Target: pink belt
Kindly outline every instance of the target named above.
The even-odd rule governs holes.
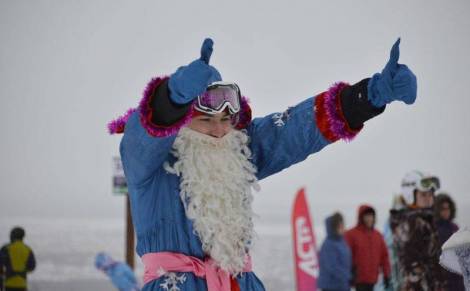
[[[217,267],[214,261],[210,259],[203,261],[195,257],[184,255],[184,254],[168,252],[159,252],[155,253],[148,253],[143,255],[142,259],[144,266],[144,284],[145,284],[162,276],[166,272],[193,272],[197,277],[206,278],[207,281],[208,291],[230,291],[230,274],[227,272]],[[252,272],[251,259],[248,255],[243,272]]]

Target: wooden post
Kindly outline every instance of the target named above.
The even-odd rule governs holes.
[[[134,243],[134,231],[131,214],[130,211],[130,202],[128,194],[126,196],[126,263],[130,266],[133,271],[135,266],[134,259],[135,248]]]

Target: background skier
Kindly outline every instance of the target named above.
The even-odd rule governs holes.
[[[444,290],[445,286],[442,269],[439,265],[439,258],[440,250],[437,230],[435,224],[433,207],[434,203],[434,192],[439,189],[440,183],[437,177],[417,171],[413,171],[406,174],[402,181],[402,191],[406,204],[406,208],[397,211],[393,211],[390,219],[390,223],[393,233],[394,243],[399,262],[400,275],[402,279],[400,283],[399,290],[409,291]]]
[[[439,249],[450,238],[453,233],[457,232],[459,228],[453,221],[456,215],[456,206],[454,201],[449,195],[444,193],[441,193],[436,196],[435,208],[436,222],[439,238]],[[465,290],[462,276],[448,271],[444,270],[447,290],[452,291],[461,291]]]
[[[27,273],[32,272],[36,266],[36,262],[34,254],[31,248],[23,242],[25,235],[24,229],[20,227],[14,227],[10,233],[10,243],[3,246],[0,250],[0,269],[3,269],[5,273],[5,278],[4,285],[5,291],[27,291]]]
[[[327,218],[325,222],[327,234],[326,238],[322,244],[319,255],[320,271],[318,281],[318,286],[325,291],[343,291],[350,290],[350,285],[352,277],[351,268],[352,270],[352,256],[348,245],[344,239],[344,221],[342,215],[339,213],[334,213],[333,215]]]
[[[353,264],[354,285],[357,291],[372,291],[378,279],[379,271],[382,271],[384,286],[387,290],[390,284],[390,275],[391,271],[390,266],[388,251],[381,233],[374,229],[376,218],[376,214],[374,208],[368,205],[361,205],[358,210],[358,218],[357,225],[345,233],[345,238],[352,252]]]

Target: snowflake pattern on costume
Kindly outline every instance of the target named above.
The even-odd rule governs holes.
[[[272,119],[274,120],[274,124],[279,127],[284,126],[286,121],[289,119],[289,111],[291,108],[290,106],[287,110],[282,113],[277,113],[273,114]]]
[[[165,278],[164,282],[160,284],[160,286],[163,290],[168,291],[180,291],[180,288],[178,287],[178,283],[183,284],[186,280],[186,275],[184,274],[180,275],[179,277],[177,273],[171,272],[167,273],[165,272],[164,274]],[[164,271],[163,269],[159,270],[159,271],[163,270]]]
[[[167,273],[166,270],[161,267],[156,271],[158,272],[156,272],[158,277],[160,277],[166,274]]]
[[[462,269],[462,274],[466,288],[466,290],[470,290],[470,245],[466,245],[455,249],[455,251],[459,259],[459,263]]]

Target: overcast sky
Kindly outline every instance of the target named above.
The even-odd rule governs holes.
[[[107,122],[138,104],[142,90],[151,77],[170,73],[198,57],[201,41],[209,35],[215,42],[212,64],[218,68],[225,80],[236,81],[251,100],[254,117],[280,111],[326,89],[335,81],[356,82],[381,70],[388,59],[390,48],[398,36],[402,37],[400,63],[405,63],[416,73],[418,80],[418,100],[412,107],[395,102],[380,116],[368,122],[358,137],[351,143],[337,142],[305,161],[263,181],[255,200],[255,210],[264,222],[288,223],[293,197],[298,188],[306,186],[313,217],[317,222],[334,210],[344,211],[349,226],[354,223],[357,204],[367,202],[377,207],[382,223],[394,193],[399,192],[400,179],[410,169],[420,169],[439,175],[444,189],[457,200],[460,211],[458,223],[470,225],[469,134],[470,2],[432,0],[396,1],[112,1],[4,1],[0,5],[0,122],[1,134],[0,157],[0,217],[121,217],[125,200],[111,195],[111,160],[118,152],[119,136],[108,136],[105,126]]]

